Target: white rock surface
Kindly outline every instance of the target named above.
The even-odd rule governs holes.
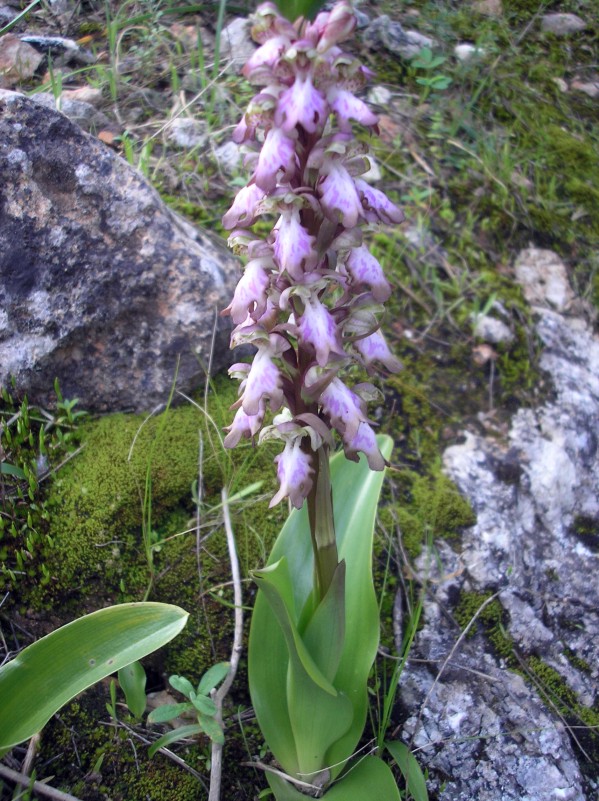
[[[541,22],[541,30],[545,32],[550,32],[557,36],[565,36],[582,31],[587,27],[586,22],[580,17],[572,13],[553,13],[543,15]]]

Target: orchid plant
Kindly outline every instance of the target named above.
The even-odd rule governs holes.
[[[240,395],[224,444],[233,448],[244,438],[281,440],[283,450],[275,459],[280,486],[270,506],[287,498],[295,509],[276,544],[268,566],[254,575],[260,589],[253,616],[249,654],[250,693],[262,731],[281,769],[266,773],[277,801],[304,797],[303,793],[349,801],[374,784],[385,799],[400,798],[390,770],[377,756],[348,764],[365,728],[367,681],[378,643],[378,615],[371,574],[372,531],[384,468],[391,451],[390,439],[376,436],[366,406],[380,395],[371,382],[347,383],[357,364],[371,374],[377,363],[393,373],[401,368],[380,330],[380,319],[392,290],[381,267],[365,243],[365,233],[372,225],[401,223],[403,212],[364,178],[371,166],[367,145],[355,136],[354,125],[376,132],[377,117],[355,93],[365,85],[372,72],[338,46],[353,34],[357,19],[348,0],[341,0],[330,11],[289,22],[270,1],[259,6],[253,18],[252,36],[260,46],[242,70],[247,80],[260,87],[234,133],[234,140],[245,146],[251,177],[223,218],[231,248],[248,259],[231,303],[224,312],[233,320],[232,347],[250,344],[256,348],[252,363],[234,363],[229,373],[240,381]],[[342,502],[334,509],[329,455],[337,433],[349,465],[341,455],[332,459],[335,490]],[[259,235],[252,227],[263,217],[274,222],[267,236]]]

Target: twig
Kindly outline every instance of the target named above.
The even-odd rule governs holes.
[[[29,776],[11,769],[4,765],[0,764],[0,775],[22,786],[31,788],[35,792],[57,801],[81,801],[77,797],[56,789],[45,783],[36,780],[32,782]]]
[[[31,738],[29,742],[26,754],[21,767],[21,771],[23,775],[30,777],[33,763],[39,745],[40,737],[40,733],[36,733]]]
[[[227,490],[223,487],[221,495],[223,509],[224,525],[229,553],[234,590],[234,602],[235,606],[234,621],[234,634],[229,671],[222,684],[212,697],[217,709],[216,719],[222,725],[222,710],[223,702],[231,687],[236,674],[242,649],[243,616],[241,582],[239,564],[229,510]],[[219,801],[222,770],[222,758],[223,746],[213,741],[211,751],[211,765],[209,797],[208,801]]]

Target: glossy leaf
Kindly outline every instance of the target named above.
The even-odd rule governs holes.
[[[106,608],[80,618],[55,631],[22,650],[15,659],[0,668],[0,755],[8,752],[12,747],[36,734],[62,706],[86,688],[166,644],[182,630],[189,615],[179,607],[157,603],[133,603]]]
[[[323,674],[307,649],[294,622],[295,613],[291,583],[285,557],[256,575],[257,583],[266,597],[276,620],[273,625],[279,624],[287,645],[288,671],[287,693],[283,701],[286,706],[294,747],[293,764],[297,773],[307,777],[321,771],[322,757],[333,743],[343,735],[352,721],[352,704],[343,693],[339,693]]]
[[[347,773],[332,786],[322,797],[323,801],[402,801],[392,773],[387,764],[377,757],[367,756],[349,765]],[[300,801],[309,798],[277,774],[267,773],[267,779],[277,801]]]
[[[118,675],[119,683],[125,695],[127,706],[131,713],[137,718],[141,718],[146,708],[146,695],[145,691],[146,683],[146,674],[144,669],[140,662],[136,661],[118,671]]]
[[[400,769],[405,781],[407,790],[414,801],[428,801],[428,794],[425,779],[419,764],[413,754],[405,744],[399,741],[387,741],[385,746],[396,762]]]
[[[367,710],[367,679],[376,654],[379,637],[378,607],[372,579],[372,544],[376,512],[384,473],[371,471],[363,456],[358,463],[350,462],[341,452],[330,459],[336,531],[340,558],[346,563],[345,598],[347,627],[344,633],[343,651],[333,683],[336,689],[350,700],[352,707],[352,722],[346,733],[320,758],[322,766],[333,765],[332,776],[340,773],[345,762],[355,749],[363,731]],[[249,640],[249,677],[252,700],[266,742],[287,774],[298,775],[298,766],[295,738],[288,707],[288,669],[290,662],[288,642],[264,592],[259,592],[255,604]],[[275,544],[269,562],[270,567],[284,557],[287,563],[290,579],[286,604],[292,621],[297,626],[300,619],[308,637],[309,625],[302,614],[311,595],[313,575],[313,560],[307,511],[305,505],[301,510],[292,512]],[[386,459],[391,455],[392,443],[390,437],[378,437],[378,443]]]

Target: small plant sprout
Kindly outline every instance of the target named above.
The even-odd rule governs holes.
[[[224,740],[224,732],[215,717],[218,709],[209,694],[223,681],[229,671],[230,666],[229,662],[221,662],[214,665],[204,674],[196,689],[186,677],[174,675],[169,678],[169,682],[173,688],[186,697],[188,701],[180,703],[163,705],[153,710],[148,716],[147,723],[163,723],[171,721],[182,715],[196,717],[198,723],[180,727],[167,733],[154,742],[149,751],[150,758],[161,748],[183,739],[203,732],[214,742],[222,744]]]

